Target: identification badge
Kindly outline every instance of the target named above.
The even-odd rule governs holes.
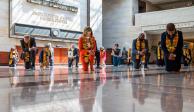
[[[68,51],[68,57],[71,58],[73,57],[73,52],[72,51]]]

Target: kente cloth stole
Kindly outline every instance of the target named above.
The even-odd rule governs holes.
[[[88,44],[89,39],[85,38],[82,38],[82,45],[84,46],[82,46],[84,50],[88,50],[89,49],[87,44]],[[87,53],[84,53],[83,58],[84,58],[84,62],[87,63],[89,63],[89,53],[85,52]]]
[[[10,54],[9,65],[11,65],[13,61],[13,51],[11,51]]]
[[[189,51],[189,49],[183,49],[183,54],[186,58],[185,59],[187,62],[188,64],[191,58]]]
[[[94,40],[90,38],[82,38],[82,45],[84,46],[82,46],[84,50],[89,50],[93,48],[94,46]],[[85,53],[83,57],[85,62],[85,63],[89,63],[89,53]],[[90,49],[88,45],[88,44],[90,44]]]
[[[88,50],[91,48],[95,47],[94,46],[94,40],[90,38],[82,38],[83,49]],[[90,44],[90,48],[88,46],[88,42]]]
[[[47,51],[43,51],[43,66],[47,66],[48,64],[47,55],[48,57],[47,53],[49,53]]]
[[[190,49],[184,49],[183,52],[184,50],[183,55],[186,57],[190,57],[189,50]]]
[[[178,37],[178,33],[176,33],[175,36],[171,42],[171,40],[167,35],[166,38],[166,45],[167,49],[169,52],[170,53],[174,53],[176,49],[178,42],[179,38]]]
[[[164,59],[164,54],[161,48],[161,47],[158,46],[157,52],[158,56],[158,60],[163,59]]]
[[[31,61],[30,60],[30,53],[29,52],[25,52],[25,56],[24,54],[25,58],[24,61],[27,62]],[[25,43],[24,44],[25,48],[28,48],[29,50],[30,46],[30,39],[28,43],[23,42]]]
[[[139,39],[137,39],[136,43],[136,47],[137,51],[141,51],[145,49],[145,40],[142,40],[142,41]],[[141,55],[141,59],[142,63],[145,63],[145,58],[146,56],[144,54],[142,57]],[[140,55],[138,54],[136,54],[136,60],[140,60]]]
[[[131,55],[131,50],[128,50],[128,57],[132,56]]]
[[[13,51],[11,51],[10,54],[10,59],[14,58],[13,57]]]
[[[46,51],[48,57],[52,56],[51,55],[51,50],[47,48]]]

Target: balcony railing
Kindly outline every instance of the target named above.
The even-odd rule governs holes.
[[[159,29],[164,29],[166,24],[169,23],[173,23],[177,24],[178,27],[193,27],[194,23],[194,16],[193,12],[194,10],[194,6],[190,7],[180,8],[167,10],[151,12],[144,13],[140,13],[135,15],[135,25],[143,28],[154,29],[157,27]]]

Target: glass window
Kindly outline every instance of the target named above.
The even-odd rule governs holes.
[[[59,36],[52,36],[52,38],[70,39],[79,39],[80,35],[81,37],[82,32],[74,31],[65,30],[57,29],[53,30],[52,28],[41,27],[37,26],[26,25],[20,24],[15,24],[15,25],[14,29],[15,27],[13,34],[14,32],[14,35],[22,36],[26,34],[32,35],[33,36],[42,37],[46,37],[50,38],[51,36],[51,32],[54,33],[53,31],[55,31],[55,30],[59,32]]]
[[[42,28],[34,28],[34,29],[31,33],[31,35],[35,35],[44,36],[50,37],[50,29]]]
[[[33,29],[33,28],[25,26],[17,26],[16,24],[15,29],[15,34],[21,36],[26,34],[30,34],[30,33]]]

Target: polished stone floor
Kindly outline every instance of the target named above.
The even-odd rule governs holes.
[[[0,67],[0,112],[194,112],[194,67],[184,68],[181,69],[180,73],[173,72],[175,73],[166,72],[164,68],[160,68],[154,65],[150,65],[148,70],[133,70],[129,67],[125,66],[116,67],[108,66],[100,70],[93,72],[83,73],[80,68],[78,69],[74,68],[70,69],[64,66],[56,66],[52,68],[44,70],[41,70],[37,67],[35,71],[25,71],[23,67],[12,68],[4,67]]]

